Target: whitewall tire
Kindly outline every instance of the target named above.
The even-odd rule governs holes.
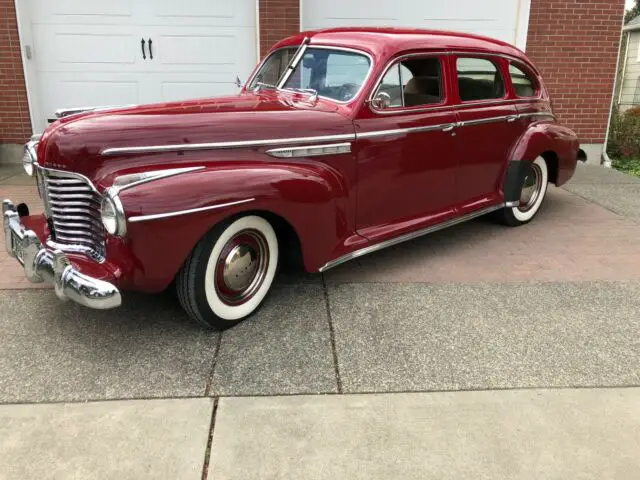
[[[525,224],[531,221],[538,212],[545,198],[548,186],[548,169],[547,164],[543,157],[539,156],[532,162],[528,165],[528,169],[520,188],[519,205],[514,207],[507,207],[502,212],[502,220],[506,225],[513,226],[517,226]]]
[[[249,215],[225,222],[217,226],[204,237],[196,246],[177,277],[176,281],[179,299],[186,312],[199,323],[218,329],[228,328],[238,323],[256,311],[263,301],[271,288],[277,269],[279,257],[278,239],[272,226],[267,220],[259,216]]]

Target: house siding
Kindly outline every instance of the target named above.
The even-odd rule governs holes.
[[[622,83],[618,100],[620,107],[623,109],[635,104],[640,104],[640,101],[636,102],[635,98],[636,94],[636,90],[640,76],[640,63],[638,56],[640,49],[640,31],[631,31],[629,34],[626,61],[624,72],[624,78]]]
[[[527,52],[541,71],[554,103],[555,110],[561,122],[574,129],[584,143],[603,143],[606,131],[615,75],[624,0],[531,0],[531,5],[527,44]],[[18,35],[14,0],[0,0],[0,117],[0,143],[23,143],[32,133]],[[261,57],[278,40],[300,30],[300,0],[259,0],[259,36]]]

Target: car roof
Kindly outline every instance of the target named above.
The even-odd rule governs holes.
[[[397,52],[418,49],[441,50],[447,51],[458,50],[503,54],[521,60],[535,69],[524,53],[517,48],[503,41],[479,35],[458,32],[407,28],[377,27],[344,27],[301,32],[277,43],[273,48],[278,48],[300,44],[305,37],[310,37],[310,45],[317,44],[333,46],[349,47],[365,51],[378,57],[395,54]]]

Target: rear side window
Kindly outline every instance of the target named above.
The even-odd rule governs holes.
[[[522,97],[532,97],[536,96],[537,92],[536,84],[533,78],[523,70],[513,64],[510,64],[509,69],[509,73],[514,90],[517,96]]]
[[[383,92],[389,95],[390,101],[389,107],[411,107],[431,105],[441,103],[444,97],[443,93],[442,70],[441,60],[436,57],[419,57],[404,60],[393,65],[387,72],[377,90],[376,95]]]
[[[503,98],[505,95],[504,83],[498,67],[490,60],[480,58],[462,57],[457,59],[457,67],[459,94],[462,101],[473,101]]]

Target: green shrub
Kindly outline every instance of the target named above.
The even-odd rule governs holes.
[[[619,159],[632,158],[640,158],[640,107],[634,107],[622,113],[614,110],[612,120],[607,152],[611,157]]]

